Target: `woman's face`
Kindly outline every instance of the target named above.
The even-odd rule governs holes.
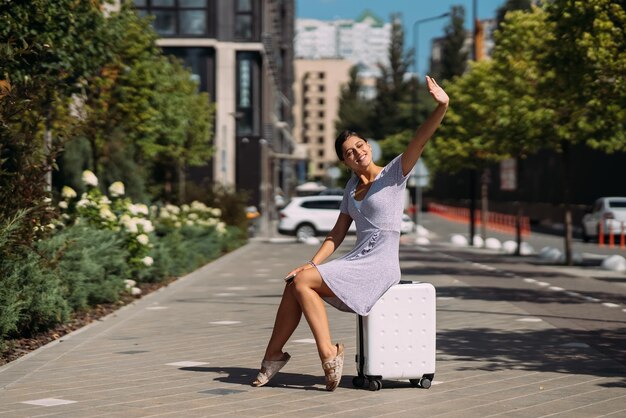
[[[356,136],[350,136],[342,145],[343,155],[345,164],[354,171],[363,170],[368,167],[371,162],[371,146],[363,139]]]

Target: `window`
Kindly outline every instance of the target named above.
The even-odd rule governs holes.
[[[318,200],[316,201],[306,201],[301,204],[301,207],[311,209],[319,209],[336,210],[340,208],[341,200]],[[320,168],[323,168],[323,163]]]
[[[304,98],[303,104],[304,103],[305,105],[309,104],[309,100],[308,98]]]
[[[320,72],[318,75],[318,76],[320,79],[324,79],[325,78],[325,74],[324,72]]]
[[[318,124],[318,129],[322,131],[324,130],[324,124]]]
[[[319,98],[318,100],[318,104],[323,105],[324,103],[325,102],[323,98]]]
[[[324,138],[325,137],[322,136],[318,137],[318,142],[319,144],[323,144],[324,142]]]
[[[216,14],[215,5],[215,0],[134,0],[133,3],[140,17],[149,14],[155,16],[152,24],[156,32],[161,36],[172,37],[180,36],[182,37],[215,36],[215,25],[212,20]]]
[[[321,157],[325,156],[324,155],[324,150],[319,150],[318,152],[318,156]]]
[[[324,92],[325,90],[325,86],[323,85],[319,85],[319,92]]]
[[[324,111],[319,111],[318,114],[319,117],[322,118],[324,117]]]
[[[324,169],[324,163],[319,163],[318,166],[318,170],[320,170],[320,171]]]
[[[260,112],[260,57],[258,53],[254,52],[238,52],[236,56],[236,77],[237,89],[236,93],[237,135],[255,135],[259,134],[261,129]]]
[[[309,141],[309,137],[305,136],[303,138],[303,143],[308,143]]]
[[[308,111],[304,111],[303,113],[303,117],[305,118],[309,117],[309,113]]]
[[[254,36],[253,17],[253,7],[252,0],[235,0],[235,38],[243,40],[252,40]]]

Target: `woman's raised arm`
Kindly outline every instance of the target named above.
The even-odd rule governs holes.
[[[445,92],[436,82],[436,81],[428,76],[426,76],[426,81],[431,95],[438,104],[436,108],[421,126],[417,130],[414,136],[402,156],[402,169],[404,175],[408,174],[412,169],[421,155],[424,147],[427,142],[439,126],[446,112],[449,101],[449,97]]]

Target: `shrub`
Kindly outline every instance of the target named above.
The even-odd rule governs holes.
[[[74,225],[60,232],[50,239],[39,243],[38,248],[41,252],[51,258],[59,258],[57,267],[61,275],[68,303],[75,310],[101,303],[111,303],[117,301],[125,286],[124,279],[130,278],[130,269],[127,263],[128,253],[122,239],[115,232],[108,230],[99,230],[87,225]]]
[[[66,320],[70,312],[69,307],[64,298],[64,289],[57,271],[49,265],[47,261],[29,247],[21,243],[22,239],[19,235],[23,229],[22,224],[28,220],[27,211],[18,211],[14,217],[0,225],[0,313],[0,347],[5,336],[10,335],[28,335],[62,322]]]

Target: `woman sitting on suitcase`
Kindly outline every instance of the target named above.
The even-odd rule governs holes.
[[[425,122],[419,127],[404,153],[396,157],[384,167],[376,166],[372,160],[372,149],[366,140],[353,132],[343,131],[334,143],[339,160],[343,161],[355,175],[347,182],[337,222],[317,252],[310,261],[290,272],[277,313],[272,335],[267,347],[261,369],[252,386],[264,386],[289,361],[290,355],[281,350],[297,327],[303,313],[313,333],[326,379],[326,389],[333,392],[341,379],[344,357],[344,344],[333,344],[323,300],[341,310],[366,316],[381,296],[393,285],[400,282],[399,251],[400,229],[406,182],[426,143],[441,123],[450,100],[444,91],[434,80],[427,76],[426,80],[430,93],[438,105]],[[356,224],[357,240],[355,247],[343,257],[322,264],[341,244],[353,220]]]

